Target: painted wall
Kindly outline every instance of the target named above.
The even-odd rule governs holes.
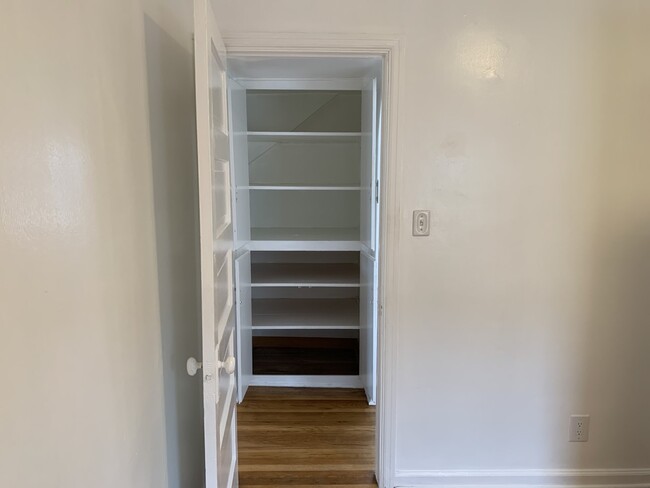
[[[443,471],[469,470],[469,483],[483,478],[487,470],[525,470],[650,468],[650,301],[647,294],[650,287],[650,81],[650,2],[631,0],[453,0],[313,0],[220,0],[221,28],[225,35],[247,31],[280,32],[395,34],[402,36],[404,51],[400,95],[401,210],[399,280],[388,290],[399,297],[398,327],[397,406],[397,469],[400,483],[434,482]],[[591,413],[591,440],[584,444],[568,444],[568,421],[571,413]],[[417,208],[431,208],[434,219],[430,238],[410,237],[410,213]]]
[[[202,434],[200,420],[200,384],[183,373],[186,356],[199,354],[196,284],[193,77],[191,41],[192,3],[180,0],[27,2],[4,0],[0,23],[0,279],[0,487],[200,487],[202,476]]]

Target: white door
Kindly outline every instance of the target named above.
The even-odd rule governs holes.
[[[362,91],[361,186],[360,208],[361,226],[360,231],[363,250],[360,254],[360,327],[359,340],[360,378],[370,404],[376,403],[377,312],[377,234],[376,230],[378,209],[377,187],[377,81],[374,77],[366,82]]]
[[[374,254],[376,248],[376,234],[375,230],[377,215],[377,109],[377,79],[373,78],[365,83],[362,93],[361,146],[361,170],[360,179],[361,183],[360,202],[360,239],[365,248]]]
[[[231,153],[231,172],[233,184],[233,193],[232,197],[235,244],[235,248],[239,249],[247,244],[250,240],[250,192],[248,188],[249,182],[249,167],[247,121],[247,112],[246,89],[235,80],[228,79],[229,104]]]
[[[373,405],[376,403],[376,381],[377,321],[376,282],[376,270],[375,257],[365,252],[360,252],[360,316],[359,345],[359,372],[361,381],[369,403]]]
[[[203,398],[204,402],[205,484],[206,488],[230,488],[238,485],[237,469],[235,355],[234,325],[236,320],[234,309],[233,243],[229,149],[226,62],[224,45],[219,34],[210,0],[194,0],[195,61],[200,241]]]
[[[248,250],[236,259],[235,264],[236,297],[237,323],[237,380],[238,402],[243,402],[246,393],[252,379],[252,353],[253,349],[252,338],[252,311],[251,268],[251,255]]]

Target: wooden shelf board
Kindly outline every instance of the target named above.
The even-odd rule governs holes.
[[[266,131],[248,131],[247,133],[249,142],[281,142],[285,143],[296,142],[300,143],[305,142],[348,142],[358,143],[361,136],[361,132],[290,132],[284,131],[280,132]]]
[[[360,232],[358,228],[263,228],[255,227],[251,229],[251,240],[257,240],[304,241],[359,241],[360,237]]]
[[[301,325],[283,325],[273,326],[269,325],[255,326],[252,327],[252,330],[284,330],[288,331],[293,330],[359,330],[359,326],[346,326],[328,325],[324,325],[314,324],[316,325],[307,324],[307,322],[302,322]]]
[[[358,228],[251,228],[251,241],[247,244],[247,248],[252,251],[288,251],[292,250],[321,251],[360,251],[362,247],[360,241],[360,232]]]
[[[253,263],[251,269],[251,286],[256,287],[346,287],[360,287],[360,276],[358,264],[302,263]]]
[[[253,310],[252,321],[252,328],[263,330],[288,330],[305,329],[312,330],[316,329],[323,330],[359,330],[359,302],[355,299],[254,299],[252,303]]]
[[[363,247],[359,241],[306,240],[256,240],[245,243],[245,248],[250,251],[353,251],[355,252],[363,250]]]
[[[329,186],[325,185],[321,186],[307,186],[309,185],[301,186],[297,185],[293,186],[287,185],[252,185],[248,186],[241,186],[236,189],[243,189],[263,191],[361,191],[361,186]]]

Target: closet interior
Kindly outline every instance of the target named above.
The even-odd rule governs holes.
[[[377,331],[377,219],[379,204],[379,130],[380,121],[378,75],[380,60],[368,59],[313,60],[297,58],[259,61],[243,59],[230,60],[229,101],[230,108],[232,205],[234,224],[237,327],[238,395],[241,402],[249,385],[365,388],[369,403],[375,402]]]

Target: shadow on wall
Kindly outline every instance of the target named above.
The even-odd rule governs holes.
[[[153,20],[145,15],[144,21],[153,183],[162,348],[167,454],[168,488],[181,488],[202,485],[204,467],[202,417],[201,383],[196,378],[190,378],[185,371],[185,361],[190,356],[200,356],[199,274],[198,259],[198,195],[196,170],[193,55],[169,35]]]
[[[634,11],[635,2],[616,2],[603,7],[595,33],[598,40],[595,58],[593,109],[594,148],[593,175],[584,175],[592,189],[590,236],[589,286],[587,323],[582,340],[584,354],[580,384],[575,385],[582,394],[581,404],[575,410],[583,409],[592,416],[590,442],[574,450],[572,463],[579,467],[650,467],[650,383],[648,379],[650,351],[650,187],[650,99],[647,95],[650,84],[650,61],[640,46],[647,37],[648,14]],[[609,447],[609,451],[591,448],[592,444]],[[612,459],[612,452],[616,452],[617,460]]]
[[[593,248],[590,305],[589,336],[585,338],[586,350],[584,393],[586,404],[591,406],[593,419],[598,419],[597,430],[592,426],[592,434],[599,437],[599,442],[614,446],[624,452],[629,466],[650,467],[650,382],[648,378],[650,351],[650,136],[650,97],[650,60],[640,47],[647,38],[648,26],[647,8],[641,11],[637,3],[614,2],[602,10],[597,34],[600,41],[597,64],[598,105],[597,122],[599,144],[595,172]],[[599,459],[599,465],[607,466],[610,459]]]

